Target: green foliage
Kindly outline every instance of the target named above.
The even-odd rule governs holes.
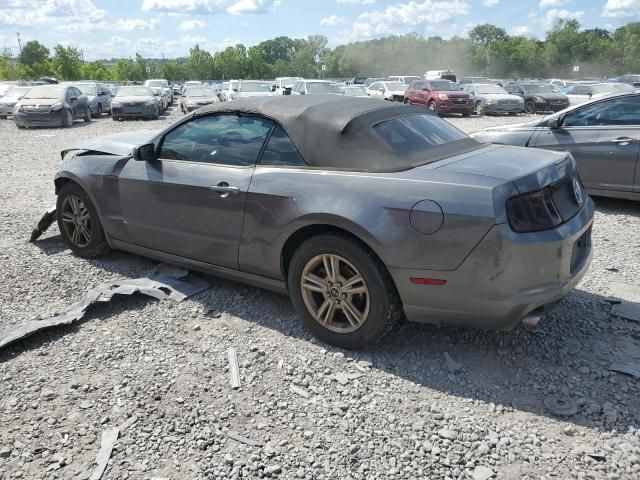
[[[18,59],[21,64],[25,66],[32,67],[38,64],[43,64],[49,60],[49,49],[37,41],[31,40],[26,43],[22,49]]]
[[[134,73],[134,68],[133,61],[129,59],[119,59],[114,68],[114,74],[115,80],[122,81],[132,80]]]
[[[188,80],[187,70],[185,67],[185,65],[175,60],[170,60],[165,62],[160,71],[160,77],[166,79],[170,81],[183,81]]]
[[[90,62],[82,66],[82,79],[91,80],[95,80],[108,81],[113,79],[113,74],[111,70],[107,69],[103,63],[98,61]]]
[[[57,45],[54,49],[54,55],[51,61],[54,74],[60,79],[69,80],[77,80],[82,78],[82,70],[83,64],[81,58],[81,52],[77,49],[73,47],[65,47],[61,45]]]

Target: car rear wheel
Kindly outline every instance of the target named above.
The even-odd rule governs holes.
[[[409,99],[405,99],[404,102],[404,104],[410,104],[410,100]]]
[[[341,348],[354,349],[361,348],[381,338],[393,329],[402,316],[401,304],[394,284],[386,269],[377,257],[351,238],[336,234],[325,234],[307,240],[296,250],[291,261],[288,277],[288,286],[294,306],[306,327],[316,336],[325,342]]]
[[[531,101],[527,101],[524,107],[525,113],[530,114],[535,114],[536,112],[536,110],[534,102]]]
[[[115,121],[119,121],[119,117],[118,116],[114,116],[112,113],[112,120]]]
[[[73,125],[74,120],[73,117],[71,110],[65,110],[64,124],[63,124],[65,128],[71,128]]]
[[[478,101],[475,105],[475,111],[478,116],[483,116],[484,114],[484,105],[482,101]]]
[[[84,121],[88,123],[91,122],[92,118],[91,111],[89,106],[87,106],[85,110],[84,119]]]
[[[87,194],[77,184],[69,183],[62,187],[57,199],[56,211],[58,225],[63,238],[68,247],[77,255],[84,258],[96,258],[109,252],[110,248],[106,240],[96,209]]]

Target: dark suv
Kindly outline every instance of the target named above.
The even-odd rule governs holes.
[[[570,106],[570,102],[568,97],[554,92],[553,86],[545,84],[527,83],[510,83],[504,87],[508,93],[519,96],[524,99],[524,111],[528,114],[534,114],[538,112],[557,112]]]
[[[465,116],[469,116],[474,110],[474,105],[470,98],[469,94],[460,90],[460,86],[448,80],[414,80],[405,93],[405,99],[404,103],[414,105],[425,106],[435,113],[442,115],[449,113],[459,113]]]

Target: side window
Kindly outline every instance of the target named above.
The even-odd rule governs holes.
[[[200,117],[183,124],[171,131],[164,137],[159,154],[159,159],[181,160],[235,166],[250,166],[255,164],[259,153],[274,122],[255,116],[221,115],[214,115],[205,117]]]
[[[375,83],[373,83],[370,87],[371,90],[379,90],[381,86],[381,84],[377,82]]]
[[[566,127],[579,126],[640,126],[640,97],[636,96],[629,97],[617,98],[589,105],[566,114],[562,126]]]
[[[304,160],[291,140],[285,131],[281,126],[277,126],[272,134],[260,160],[261,165],[305,166],[306,164]]]

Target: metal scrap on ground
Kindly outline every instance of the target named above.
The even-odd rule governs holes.
[[[245,437],[233,431],[228,431],[225,435],[229,438],[241,443],[251,446],[256,446],[260,447],[264,445],[264,442],[257,441],[247,437]]]
[[[631,321],[640,322],[640,286],[633,285],[622,283],[613,283],[609,287],[614,297],[621,300],[618,303],[613,305],[611,309],[612,314]]]
[[[100,480],[106,468],[116,441],[117,441],[119,434],[119,430],[117,427],[109,429],[102,432],[101,446],[95,461],[96,466],[88,480]]]
[[[237,358],[237,354],[235,348],[229,348],[227,354],[228,352],[228,357],[230,373],[230,383],[232,388],[235,389],[240,388],[241,385],[240,378],[239,368]]]
[[[83,318],[90,306],[97,302],[108,302],[116,295],[131,295],[135,293],[140,293],[161,300],[168,298],[177,301],[181,301],[207,289],[209,285],[206,281],[198,277],[193,276],[181,279],[164,276],[157,276],[148,278],[126,279],[110,283],[102,284],[88,291],[80,302],[70,308],[66,313],[41,320],[34,320],[28,321],[8,331],[0,333],[0,349],[11,343],[23,338],[38,331],[55,326],[73,323]]]
[[[640,380],[640,362],[633,363],[614,363],[609,366],[609,370],[629,375],[634,377]]]

